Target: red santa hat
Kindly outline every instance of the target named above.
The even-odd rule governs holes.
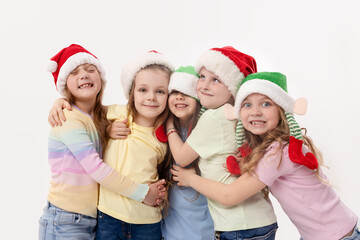
[[[48,66],[48,71],[53,74],[55,84],[58,91],[64,96],[66,95],[65,92],[66,81],[68,76],[74,69],[80,65],[87,63],[95,65],[100,74],[101,78],[105,81],[105,73],[104,69],[102,65],[96,56],[91,53],[81,46],[76,44],[71,44],[71,45],[63,49],[50,59],[50,62]]]
[[[220,78],[219,80],[223,82],[228,88],[231,93],[235,98],[238,87],[244,78],[248,75],[252,73],[256,73],[257,69],[256,62],[254,58],[248,55],[241,52],[230,46],[219,48],[213,48],[203,53],[197,61],[195,65],[195,69],[198,74],[203,66],[208,70],[212,72]]]

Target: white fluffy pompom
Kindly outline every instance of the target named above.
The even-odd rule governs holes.
[[[48,65],[47,70],[52,73],[56,71],[58,66],[57,64],[58,63],[54,61],[50,61]]]

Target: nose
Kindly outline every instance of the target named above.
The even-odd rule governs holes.
[[[253,116],[257,116],[261,115],[260,107],[256,106],[255,106],[251,108],[251,115]]]
[[[147,99],[151,101],[155,100],[156,96],[154,92],[152,91],[148,91],[147,94]]]
[[[88,72],[84,70],[80,70],[80,76],[79,74],[80,78],[81,79],[87,79],[89,77]]]
[[[176,100],[183,100],[184,98],[183,94],[179,92],[176,94]]]
[[[206,90],[209,89],[210,81],[206,79],[201,79],[203,80],[199,80],[198,83],[199,88],[206,89]]]

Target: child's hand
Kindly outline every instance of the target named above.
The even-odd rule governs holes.
[[[61,120],[66,121],[65,114],[64,116],[63,109],[65,108],[69,110],[72,110],[72,108],[69,102],[62,98],[58,98],[54,103],[49,113],[48,120],[49,123],[52,127],[57,126],[61,126],[62,124]]]
[[[143,203],[148,205],[151,206],[159,206],[165,198],[166,193],[166,189],[165,187],[166,181],[163,179],[149,185],[149,190],[143,201]]]
[[[171,173],[173,174],[173,180],[178,182],[178,185],[181,186],[190,186],[189,181],[188,183],[189,177],[189,176],[194,175],[196,175],[196,172],[194,168],[183,168],[176,165],[173,165],[173,169],[171,169]]]
[[[129,119],[125,119],[122,121],[116,121],[109,125],[106,130],[111,139],[126,139],[129,134],[131,133],[130,129],[127,124],[128,120]]]

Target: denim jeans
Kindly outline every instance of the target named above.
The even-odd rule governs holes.
[[[355,228],[352,234],[350,235],[352,236],[348,236],[340,239],[341,240],[360,240],[360,234],[359,227],[355,227]],[[300,240],[303,240],[301,237]]]
[[[220,232],[216,232],[215,236],[215,240],[273,240],[275,239],[275,235],[278,227],[277,223],[275,223],[270,225],[262,227],[252,229],[233,231]]]
[[[98,210],[98,226],[96,234],[96,239],[99,240],[161,240],[162,235],[161,232],[161,224],[160,222],[152,224],[131,224],[112,217]]]
[[[89,240],[95,238],[96,224],[97,222],[95,218],[77,213],[69,212],[55,206],[48,202],[39,221],[39,240],[61,240],[65,239],[70,240]]]
[[[360,240],[360,232],[358,227],[355,227],[354,231],[351,236],[345,237],[340,240]]]

